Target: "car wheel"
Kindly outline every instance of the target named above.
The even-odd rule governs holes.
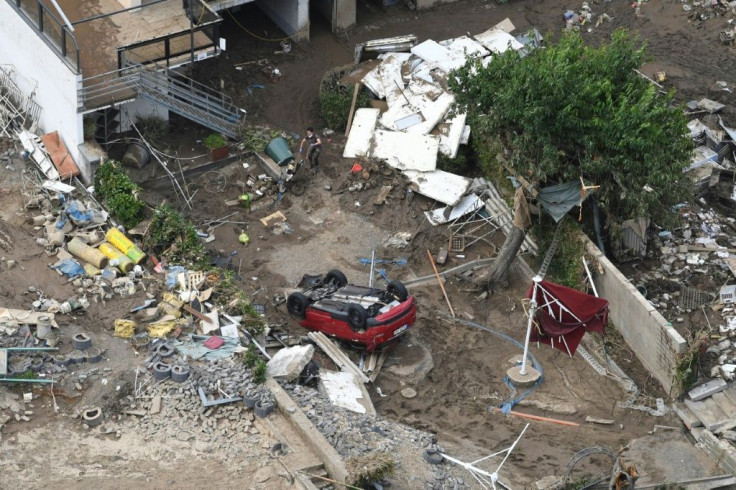
[[[294,196],[299,196],[303,195],[306,189],[306,185],[302,182],[293,182],[290,189],[292,194],[296,195]]]
[[[348,281],[345,275],[341,271],[337,270],[331,270],[325,275],[324,280],[324,284],[334,283],[338,287],[343,287],[347,285]]]
[[[354,330],[361,330],[365,329],[366,324],[368,315],[366,310],[361,305],[355,304],[349,304],[347,312],[349,326]]]
[[[287,299],[287,309],[290,314],[297,316],[304,316],[309,303],[308,299],[303,293],[297,292],[291,294]]]
[[[394,296],[401,302],[405,301],[408,297],[408,292],[405,286],[399,280],[394,280],[389,283],[387,287],[388,293]]]

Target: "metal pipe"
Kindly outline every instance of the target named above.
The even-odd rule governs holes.
[[[597,297],[600,295],[598,295],[596,287],[593,280],[592,275],[588,266],[588,264],[585,257],[583,255],[582,260],[583,264],[590,283],[591,285],[592,290],[595,296]]]
[[[536,300],[537,296],[537,290],[542,279],[541,276],[538,275],[533,278],[534,284],[533,293],[530,304],[530,309],[529,318],[525,340],[522,364],[519,374],[523,376],[527,374],[526,369],[530,338],[534,317],[537,308],[537,304]]]
[[[6,378],[0,378],[0,382],[6,382],[29,383],[39,383],[48,384],[55,383],[55,380],[51,379],[26,379]]]
[[[72,24],[66,16],[63,11],[58,4],[56,0],[50,0],[53,5],[59,14],[62,18],[69,29],[73,32],[74,32],[74,28]]]
[[[39,348],[35,347],[12,347],[3,349],[9,352],[22,351],[58,351],[58,348],[44,347]]]
[[[369,287],[373,287],[374,274],[375,256],[375,249],[372,250],[370,273],[369,278]]]

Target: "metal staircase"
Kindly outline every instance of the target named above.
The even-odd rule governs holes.
[[[165,67],[150,67],[131,63],[124,68],[85,79],[80,90],[78,112],[86,113],[132,101],[140,97],[144,97],[165,107],[172,112],[234,139],[237,139],[237,126],[245,115],[245,110],[238,108],[228,96]]]

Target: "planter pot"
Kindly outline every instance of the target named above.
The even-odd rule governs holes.
[[[212,161],[216,161],[224,159],[229,156],[229,146],[223,146],[223,147],[211,149],[210,152]]]

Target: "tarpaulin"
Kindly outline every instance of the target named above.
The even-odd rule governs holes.
[[[609,304],[607,300],[581,292],[571,288],[545,281],[532,284],[527,292],[526,297],[531,299],[535,287],[537,287],[536,301],[538,306],[534,320],[535,327],[532,331],[530,341],[546,343],[572,356],[575,352],[585,332],[598,332],[604,335],[608,318]]]
[[[195,360],[200,359],[212,360],[217,359],[224,359],[230,357],[236,352],[240,352],[245,349],[240,346],[240,342],[239,338],[223,337],[220,338],[224,341],[222,346],[215,350],[210,349],[205,346],[204,342],[211,337],[205,336],[192,335],[182,341],[174,341],[173,345],[178,352]]]
[[[573,181],[543,188],[538,193],[537,198],[540,204],[553,218],[557,223],[574,207],[581,203],[581,183]]]

